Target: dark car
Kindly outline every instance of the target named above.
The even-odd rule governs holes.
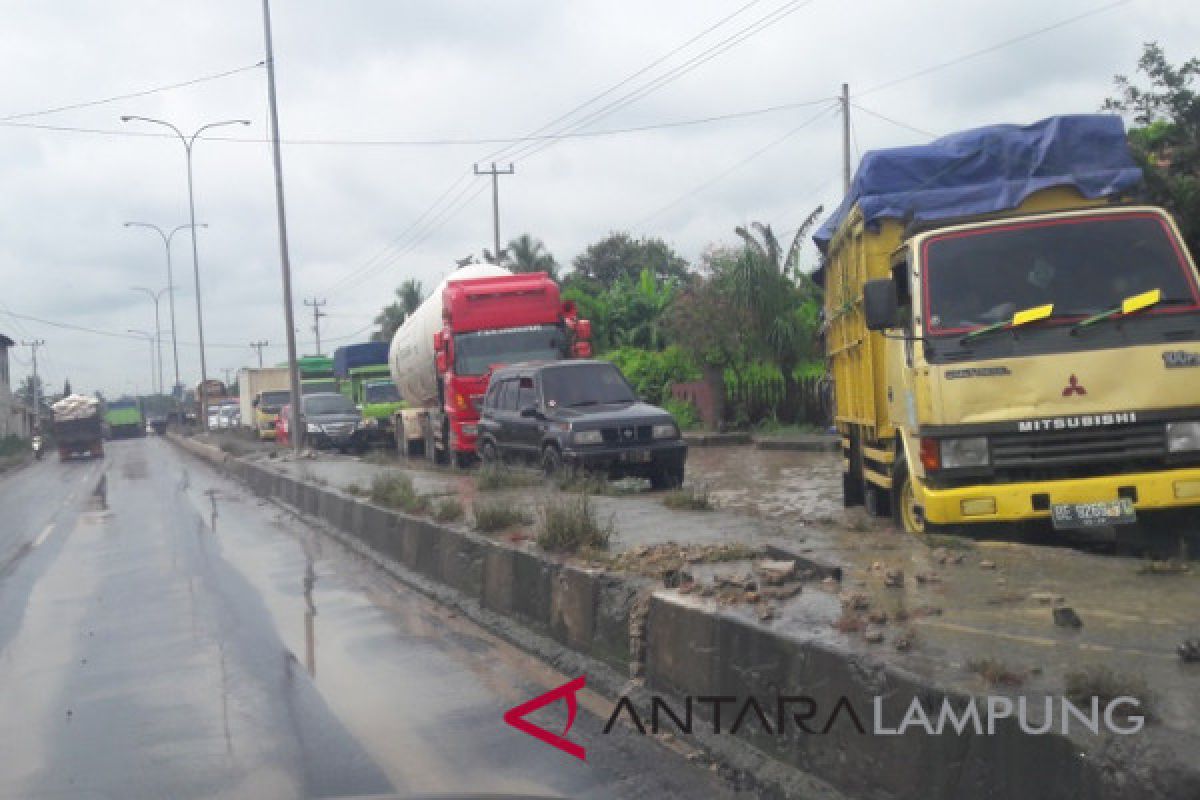
[[[342,452],[366,449],[366,434],[363,429],[361,413],[350,399],[338,393],[315,393],[302,396],[302,412],[305,425],[305,439],[314,448],[335,448]]]
[[[496,369],[490,380],[479,422],[478,454],[484,463],[506,460],[538,463],[549,474],[557,473],[565,466],[606,473],[610,478],[636,476],[648,478],[655,488],[670,488],[683,484],[687,447],[672,416],[661,408],[641,402],[618,368],[611,363],[592,360],[576,360],[559,362],[520,364]]]

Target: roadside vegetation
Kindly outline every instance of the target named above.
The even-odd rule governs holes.
[[[521,469],[501,464],[483,464],[475,474],[475,486],[480,491],[492,491],[541,485],[542,480],[541,475],[533,470]]]
[[[967,670],[980,676],[988,686],[1019,686],[1024,683],[1026,676],[1024,672],[1013,667],[1000,659],[989,658],[969,660],[967,664]]]
[[[445,498],[434,504],[432,515],[435,521],[440,522],[453,522],[460,521],[465,515],[464,509],[460,501],[455,498]]]
[[[663,505],[672,510],[707,511],[712,511],[716,508],[711,499],[707,486],[688,486],[666,493],[662,499]]]
[[[472,509],[474,518],[473,523],[474,529],[480,532],[489,533],[497,532],[520,525],[528,525],[533,523],[533,518],[527,510],[519,507],[510,501],[496,500],[474,503]]]
[[[606,550],[615,532],[612,518],[600,521],[589,494],[581,494],[574,497],[557,498],[546,503],[540,508],[537,532],[537,542],[544,550],[559,552],[578,552],[582,550]]]
[[[1141,713],[1149,719],[1152,714],[1152,706],[1155,698],[1144,679],[1136,675],[1119,673],[1105,666],[1093,665],[1068,673],[1065,677],[1065,697],[1080,708],[1089,705],[1093,697],[1097,698],[1102,709],[1118,697],[1131,697],[1139,701],[1140,709],[1132,713]],[[1127,707],[1121,706],[1128,713]]]
[[[392,474],[378,475],[373,479],[369,494],[371,501],[380,505],[413,513],[426,513],[429,509],[429,500],[417,492],[410,477],[406,474],[397,472]]]

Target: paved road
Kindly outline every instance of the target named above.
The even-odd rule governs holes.
[[[588,747],[587,763],[565,756],[502,724],[502,711],[568,679],[413,592],[405,590],[345,550],[155,438],[111,443],[105,461],[61,464],[51,458],[0,479],[0,683],[5,698],[0,723],[0,798],[277,798],[461,792],[511,792],[580,798],[725,797],[729,791],[711,772],[636,734],[598,735],[602,725],[585,703],[571,736]]]

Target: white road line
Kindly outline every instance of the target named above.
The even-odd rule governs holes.
[[[54,527],[53,523],[49,523],[42,531],[34,542],[32,546],[37,547],[41,546],[48,537]]]

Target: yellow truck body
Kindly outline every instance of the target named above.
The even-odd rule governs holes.
[[[874,514],[893,513],[900,525],[913,532],[975,524],[1049,520],[1057,527],[1078,527],[1152,519],[1157,512],[1200,506],[1200,391],[1200,297],[1196,269],[1171,217],[1160,209],[1085,198],[1072,187],[1055,187],[1034,192],[1010,210],[913,227],[893,218],[867,224],[857,207],[851,209],[826,244],[824,270],[827,356],[835,387],[835,424],[842,438],[844,488],[847,504],[865,503]],[[1031,245],[1061,237],[1060,264],[1068,241],[1106,241],[1109,236],[1133,253],[1153,253],[1158,272],[1150,274],[1135,257],[1091,275],[1079,265],[1070,285],[1045,290],[1056,302],[1043,307],[1034,301],[1003,304],[1003,315],[955,328],[949,308],[964,297],[980,305],[1013,294],[1035,296],[1042,281],[1055,279],[1054,265],[1034,257],[1027,272],[1012,266]],[[895,290],[896,316],[888,325],[869,330],[868,282]],[[1103,295],[1125,300],[1137,287],[1142,305],[1127,312],[1089,307],[1084,296]],[[996,280],[1001,273],[1022,276],[1008,284]],[[1119,258],[1110,246],[1096,258]],[[953,291],[937,283],[956,281]]]

